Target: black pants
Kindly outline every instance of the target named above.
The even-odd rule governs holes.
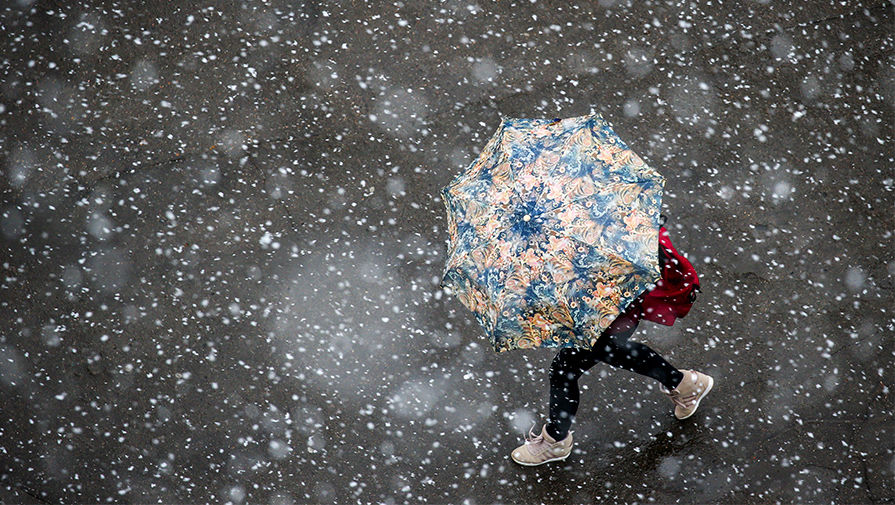
[[[597,363],[601,361],[613,366],[626,369],[658,380],[668,389],[675,389],[683,377],[682,373],[649,347],[643,344],[627,340],[638,326],[638,320],[623,313],[601,336],[591,350],[564,348],[559,351],[553,360],[550,371],[550,396],[549,419],[547,426],[547,433],[556,440],[563,440],[567,435],[578,408],[579,398],[578,378]]]

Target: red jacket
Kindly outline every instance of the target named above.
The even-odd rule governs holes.
[[[628,310],[632,310],[636,313],[636,305],[639,304],[641,309],[639,316],[648,320],[661,324],[671,326],[676,318],[686,316],[696,298],[696,292],[700,290],[698,276],[692,264],[673,247],[667,230],[663,225],[659,233],[659,260],[661,272],[661,278],[657,283],[655,288],[643,294],[631,304]]]

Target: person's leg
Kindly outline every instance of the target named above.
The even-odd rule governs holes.
[[[629,340],[635,331],[642,316],[640,305],[635,302],[611,324],[598,340],[594,347],[601,349],[600,359],[609,365],[626,369],[642,375],[654,378],[670,390],[674,389],[682,380],[683,374],[657,353],[646,345]]]
[[[554,358],[550,370],[550,391],[549,418],[547,426],[547,433],[556,440],[561,440],[566,437],[575,415],[579,404],[579,389],[577,381],[583,373],[592,367],[599,361],[606,361],[607,353],[603,347],[599,345],[590,350],[570,348],[562,348]],[[626,338],[633,334],[639,322],[637,307],[631,307],[631,309],[621,314],[605,332]]]
[[[639,374],[654,378],[661,382],[666,389],[665,393],[675,404],[675,416],[679,419],[685,419],[693,415],[703,398],[712,390],[713,378],[703,373],[691,370],[678,370],[648,346],[627,340],[634,333],[631,325],[623,321],[615,333],[607,331],[598,341],[595,347],[602,351],[601,360],[613,366],[624,368]]]
[[[600,337],[593,348],[600,350],[599,359],[612,366],[623,368],[636,373],[657,379],[668,389],[674,389],[683,378],[683,374],[658,354],[646,345],[628,340],[636,329],[640,319],[634,308],[620,315]]]
[[[556,440],[562,440],[566,438],[579,404],[579,390],[577,381],[582,374],[599,360],[592,352],[584,349],[564,348],[557,353],[552,362],[550,370],[550,390],[549,417],[546,429],[547,433]]]
[[[601,337],[597,344],[603,351],[601,360],[610,365],[628,370],[657,380],[670,390],[674,390],[683,378],[683,373],[669,363],[661,356],[649,347],[644,344],[632,341],[620,341],[608,335],[606,338]]]

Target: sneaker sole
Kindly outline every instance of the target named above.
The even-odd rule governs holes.
[[[547,463],[557,461],[561,461],[567,459],[572,452],[564,456],[546,460],[541,462],[535,463],[529,463],[517,461],[515,458],[510,458],[516,463],[525,466],[538,466]]]
[[[701,401],[711,390],[714,382],[713,378],[709,376],[708,386],[701,396],[697,400],[695,405],[692,411],[687,415],[683,417],[679,417],[680,420],[686,419],[692,416],[697,410]]]

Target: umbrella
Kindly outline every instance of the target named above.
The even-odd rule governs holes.
[[[470,166],[442,190],[449,233],[448,252],[442,285],[471,310],[497,352],[518,349],[566,347],[591,348],[600,335],[631,301],[659,281],[658,248],[659,211],[665,179],[650,167],[621,140],[600,114],[592,114],[564,119],[502,118],[502,123]]]

